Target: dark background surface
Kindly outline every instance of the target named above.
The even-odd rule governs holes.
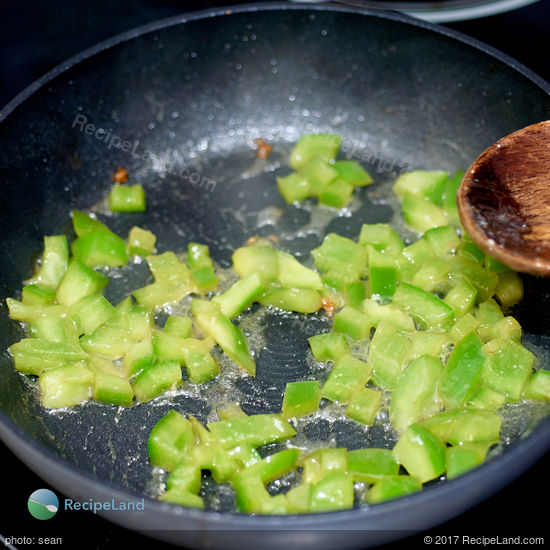
[[[231,1],[121,0],[115,3],[104,0],[84,0],[77,2],[67,0],[29,1],[0,0],[0,108],[34,80],[78,52],[114,35],[140,25],[189,10],[228,5]],[[47,522],[36,520],[27,513],[27,500],[32,491],[48,486],[26,468],[2,445],[0,449],[2,500],[0,507],[0,535],[7,537],[61,537],[65,548],[109,550],[144,544],[159,550],[172,547],[120,528],[89,512],[61,513]],[[428,534],[434,538],[439,535],[502,536],[522,536],[544,537],[548,531],[545,508],[547,485],[547,456],[501,492],[464,514],[426,533],[406,538],[389,546],[407,549],[412,544],[424,545],[423,537]],[[550,82],[550,0],[544,0],[509,13],[475,20],[452,23],[445,25],[500,49]],[[29,544],[15,544],[15,548],[30,548]]]

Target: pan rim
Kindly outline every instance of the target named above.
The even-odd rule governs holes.
[[[377,17],[401,22],[425,29],[459,41],[497,59],[518,72],[550,95],[550,83],[520,62],[497,49],[456,30],[410,16],[404,13],[386,10],[320,3],[316,4],[297,4],[278,1],[262,3],[249,3],[183,13],[139,26],[102,41],[80,52],[61,63],[30,84],[21,91],[0,110],[0,124],[18,107],[32,95],[53,79],[85,60],[109,48],[155,31],[197,20],[241,13],[283,10],[338,12]]]
[[[377,518],[385,517],[426,501],[452,497],[459,491],[473,492],[489,471],[496,480],[499,469],[506,471],[510,464],[516,465],[515,470],[506,472],[508,482],[518,476],[550,448],[550,417],[544,420],[518,444],[514,444],[503,455],[456,479],[431,487],[427,487],[419,493],[375,506],[321,514],[277,516],[249,516],[244,514],[196,510],[158,501],[112,485],[109,481],[96,478],[35,440],[14,422],[4,411],[0,409],[0,434],[3,441],[11,440],[65,469],[92,486],[113,492],[123,497],[144,498],[148,508],[166,513],[173,519],[184,516],[189,519],[208,520],[208,529],[230,529],[254,530],[333,529],[336,521],[343,524],[369,519],[369,523],[376,522]],[[406,15],[402,13],[322,4],[289,4],[285,2],[270,2],[259,4],[248,4],[208,9],[182,14],[146,24],[124,32],[88,48],[59,65],[25,88],[0,111],[0,124],[5,120],[31,96],[57,77],[87,59],[117,45],[147,34],[174,26],[209,18],[235,14],[284,10],[350,13],[405,23],[451,38],[476,49],[504,63],[550,95],[550,84],[515,59],[482,42],[456,31]],[[468,500],[462,511],[497,492],[503,485],[494,481],[490,489],[484,488],[482,495]],[[515,464],[523,454],[529,455],[528,463]],[[113,517],[108,514],[101,514],[113,521]],[[419,531],[431,525],[421,525]],[[5,443],[16,454],[12,446]]]

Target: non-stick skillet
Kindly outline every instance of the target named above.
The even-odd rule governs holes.
[[[363,220],[382,221],[392,216],[389,207],[365,195],[351,216],[320,218],[316,212],[285,207],[273,186],[275,163],[266,169],[256,164],[252,141],[259,136],[276,144],[272,162],[282,162],[291,142],[306,131],[329,130],[343,134],[346,151],[369,166],[381,191],[401,170],[411,167],[464,168],[488,144],[514,129],[549,117],[549,86],[523,68],[477,44],[397,15],[357,13],[344,9],[267,5],[192,15],[140,29],[101,46],[58,69],[14,100],[2,113],[0,185],[4,228],[2,239],[2,297],[14,294],[31,271],[44,234],[70,230],[69,209],[93,206],[106,193],[113,167],[123,165],[145,185],[151,202],[148,217],[111,218],[113,227],[122,233],[135,223],[149,226],[166,248],[182,248],[191,239],[208,243],[218,264],[227,267],[232,249],[242,244],[251,233],[281,233],[281,246],[301,257],[320,241],[322,231],[331,229],[354,237]],[[419,495],[368,509],[319,516],[260,518],[186,510],[146,499],[144,514],[110,514],[111,521],[189,546],[344,547],[361,547],[399,536],[399,530],[426,528],[458,513],[498,489],[542,455],[549,445],[550,426],[544,421],[532,433],[481,468],[457,480],[427,489]],[[75,413],[45,414],[23,379],[14,372],[5,353],[0,390],[3,441],[50,484],[76,500],[136,500],[148,493],[151,473],[144,446],[152,424],[171,406],[206,418],[212,404],[188,395],[119,413],[106,407],[87,405]],[[284,318],[266,327],[270,346],[258,357],[259,377],[240,388],[247,412],[274,411],[279,407],[283,384],[306,373],[304,334],[313,329]],[[527,297],[518,315],[533,342],[546,349],[545,316],[535,318],[546,298],[545,282],[526,278]],[[356,433],[321,424],[311,438],[336,437],[340,445],[357,445]],[[21,336],[20,328],[2,315],[2,350]],[[102,140],[82,130],[81,119],[105,131]],[[107,134],[133,144],[130,152],[115,146]],[[114,297],[125,291],[124,279],[110,291]],[[268,536],[256,531],[277,530]]]

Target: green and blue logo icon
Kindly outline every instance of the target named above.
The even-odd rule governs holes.
[[[33,517],[40,520],[44,520],[52,518],[57,513],[59,506],[59,502],[57,496],[51,491],[47,489],[40,489],[33,492],[28,499],[28,510]]]

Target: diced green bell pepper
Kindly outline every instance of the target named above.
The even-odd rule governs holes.
[[[300,381],[287,383],[283,397],[282,408],[282,414],[285,418],[302,417],[307,416],[318,410],[321,398],[321,390],[319,380],[313,380],[311,381]]]
[[[146,209],[146,197],[145,192],[141,184],[127,185],[115,184],[111,189],[108,198],[109,209],[113,212],[144,212]]]
[[[371,372],[372,366],[361,360],[348,354],[344,354],[336,360],[322,388],[322,396],[331,400],[343,403],[347,403],[354,391],[360,387],[365,385],[369,378]]]
[[[412,361],[405,369],[397,381],[392,392],[390,407],[390,419],[393,426],[398,433],[403,433],[409,426],[435,414],[442,408],[437,392],[439,380],[443,371],[443,365],[439,359],[430,355],[424,355]]]
[[[539,369],[529,377],[529,379],[525,387],[524,394],[524,398],[532,400],[550,400],[550,371]]]
[[[13,357],[16,369],[25,374],[29,374],[42,376],[48,370],[68,364],[84,360],[88,356],[78,343],[74,343],[52,342],[37,338],[25,338],[7,348],[9,352]]]
[[[73,257],[82,263],[92,268],[101,267],[114,267],[126,265],[128,262],[128,257],[126,247],[126,243],[119,237],[113,233],[99,230],[95,230],[86,233],[74,241],[71,248]]]
[[[393,450],[395,460],[405,468],[410,475],[416,477],[423,483],[437,478],[445,472],[446,447],[439,439],[428,430],[417,424],[411,424],[398,441]]]
[[[374,484],[384,477],[387,476],[397,475],[399,470],[399,465],[396,461],[391,450],[387,449],[369,448],[348,451],[348,472],[351,473],[355,481],[362,482],[369,484]]]
[[[137,226],[133,226],[130,231],[128,236],[127,245],[128,252],[130,256],[136,256],[145,258],[145,257],[154,253],[156,241],[156,236],[150,231]]]
[[[370,345],[368,360],[369,364],[372,365],[372,377],[375,384],[382,389],[389,390],[393,388],[398,380],[405,365],[407,359],[409,344],[409,339],[406,334],[399,331],[394,323],[388,319],[383,319],[379,324]]]
[[[372,487],[368,491],[366,495],[366,500],[368,504],[375,504],[401,497],[420,491],[422,488],[422,482],[416,477],[405,475],[393,475],[383,477]]]
[[[86,368],[73,364],[65,364],[58,367],[49,369],[43,372],[39,378],[38,383],[41,393],[41,399],[42,403],[45,408],[60,408],[71,407],[81,403],[89,399],[92,395],[92,386],[94,378],[94,373]]]
[[[457,408],[463,406],[475,393],[481,384],[483,366],[485,359],[481,349],[482,343],[478,336],[474,333],[470,333],[454,346],[446,364],[439,382],[439,392],[446,406],[450,408]]]
[[[350,345],[344,333],[328,332],[315,335],[309,338],[308,341],[313,355],[317,361],[336,361],[350,350]]]
[[[318,157],[326,161],[330,161],[336,158],[341,145],[341,136],[334,134],[330,134],[322,133],[320,134],[308,134],[301,136],[298,142],[294,147],[291,153],[289,161],[290,166],[296,170],[303,168],[313,158]]]
[[[524,387],[532,371],[534,358],[532,353],[520,343],[513,340],[498,338],[487,343],[482,350],[486,358],[481,373],[481,380],[485,386],[505,395],[509,401],[519,401]]]
[[[227,448],[232,448],[238,445],[245,444],[249,444],[256,447],[287,439],[296,435],[296,431],[281,415],[273,414],[260,414],[241,418],[236,418],[212,422],[208,423],[208,428],[215,438],[221,442]]]
[[[109,282],[109,278],[102,274],[74,259],[73,259],[58,286],[56,295],[59,303],[70,307],[86,296],[101,292]]]
[[[371,388],[361,387],[352,393],[346,409],[346,416],[362,424],[369,426],[373,424],[382,402],[382,397],[380,391]]]
[[[426,329],[436,332],[444,332],[450,329],[454,322],[454,312],[452,308],[442,300],[436,296],[419,288],[404,282],[398,285],[392,299],[392,303],[410,315]]]
[[[167,391],[176,387],[182,381],[182,374],[180,364],[176,361],[165,361],[151,365],[144,369],[135,379],[132,384],[132,387],[137,400],[142,402],[148,401]]]
[[[192,425],[184,416],[174,410],[170,410],[154,426],[149,436],[147,450],[152,464],[168,471],[173,471],[181,460],[188,454],[191,448],[195,443]]]

